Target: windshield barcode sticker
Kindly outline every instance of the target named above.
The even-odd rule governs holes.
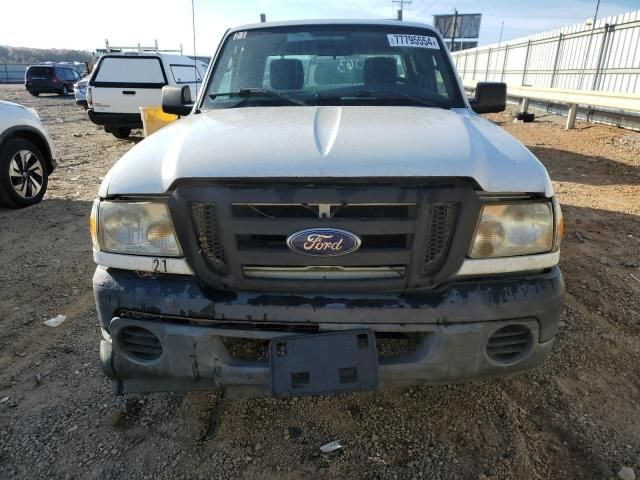
[[[440,49],[437,39],[434,37],[415,35],[399,34],[387,34],[389,45],[393,47],[414,47],[419,48]]]

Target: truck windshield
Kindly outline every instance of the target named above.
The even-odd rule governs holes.
[[[409,105],[444,108],[463,107],[464,102],[445,48],[431,29],[388,25],[323,25],[318,26],[274,27],[234,32],[227,37],[217,58],[202,104],[202,109],[231,108],[245,106],[337,105]]]

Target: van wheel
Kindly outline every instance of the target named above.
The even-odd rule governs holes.
[[[45,158],[41,151],[31,142],[21,139],[8,140],[0,150],[0,205],[11,208],[18,208],[32,205],[41,201],[46,191],[48,183],[48,173]]]
[[[110,134],[111,132],[115,137],[120,139],[124,139],[129,137],[131,132],[131,128],[125,127],[118,127],[110,130]]]
[[[39,96],[39,92],[31,91],[28,92],[33,96],[37,97]]]
[[[67,85],[63,85],[62,89],[60,93],[63,96],[68,96],[69,92]]]

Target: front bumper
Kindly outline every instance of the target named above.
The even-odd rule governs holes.
[[[544,273],[457,282],[436,290],[403,295],[387,294],[363,295],[303,295],[211,292],[204,289],[190,276],[141,278],[135,273],[98,267],[94,276],[94,287],[99,317],[105,338],[101,343],[101,359],[105,372],[111,378],[118,393],[146,391],[209,390],[223,386],[242,389],[244,393],[271,394],[271,372],[268,360],[244,360],[234,357],[225,346],[223,337],[271,339],[295,334],[296,329],[313,327],[322,332],[365,328],[377,333],[418,333],[421,340],[412,351],[396,356],[378,358],[380,386],[468,381],[511,373],[536,366],[550,353],[556,331],[564,296],[564,282],[557,266]],[[530,332],[532,341],[526,351],[512,362],[498,363],[486,354],[487,341],[499,328],[519,324]],[[152,361],[131,356],[121,341],[123,330],[132,327],[144,328],[158,338],[162,351],[161,355]]]

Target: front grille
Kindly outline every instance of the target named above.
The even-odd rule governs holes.
[[[456,271],[468,246],[473,220],[477,218],[478,202],[474,189],[468,185],[434,187],[415,185],[398,186],[349,184],[324,185],[302,184],[200,184],[178,186],[176,191],[175,217],[191,220],[195,237],[179,239],[201,281],[214,287],[234,290],[309,291],[400,291],[433,286]],[[287,239],[296,232],[315,228],[329,228],[348,231],[360,239],[360,249],[338,257],[299,254],[287,247]],[[448,263],[452,251],[460,258]],[[179,232],[190,231],[180,227]]]
[[[433,273],[441,268],[447,257],[457,218],[459,204],[455,202],[442,202],[431,205],[431,209],[429,233],[423,265],[423,274],[429,274]]]
[[[532,336],[530,331],[525,325],[510,325],[497,330],[489,339],[486,348],[487,354],[491,359],[499,363],[510,363],[522,357],[528,351],[532,341]]]
[[[222,272],[226,270],[226,263],[224,250],[220,236],[220,228],[218,224],[215,204],[199,202],[192,202],[191,209],[199,246],[204,255],[209,263],[214,269]]]
[[[154,360],[160,357],[162,353],[162,347],[160,341],[157,336],[147,329],[139,327],[125,327],[120,334],[121,345],[124,350],[131,356],[140,360]]]

